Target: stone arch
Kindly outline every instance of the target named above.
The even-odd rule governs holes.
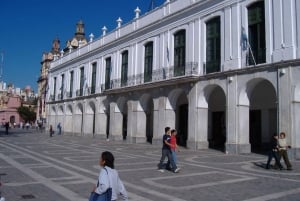
[[[66,115],[72,115],[73,113],[73,109],[72,104],[71,106],[70,104],[66,106]]]
[[[239,107],[239,127],[240,139],[242,139],[241,143],[249,144],[251,152],[261,153],[267,151],[266,148],[270,142],[272,135],[277,132],[278,111],[277,104],[277,95],[276,86],[269,80],[262,77],[249,79],[241,89],[239,93],[238,103]]]
[[[249,97],[252,93],[254,89],[257,85],[258,84],[267,79],[261,78],[255,78],[250,80],[245,84],[245,85],[241,87],[240,93],[239,96],[239,105],[244,105],[246,106],[250,104],[249,99],[250,99]]]
[[[75,107],[75,109],[74,113],[77,114],[82,114],[83,112],[83,107],[82,103],[78,103]]]
[[[89,101],[91,102],[88,102],[85,113],[88,114],[94,114],[96,111],[96,106],[94,102],[93,101]]]
[[[53,105],[50,109],[50,115],[56,115],[56,107],[54,106]]]
[[[64,113],[64,106],[63,105],[59,105],[58,108],[58,115],[63,115]]]
[[[204,88],[204,95],[207,105],[207,110],[208,108],[207,115],[208,124],[207,133],[207,139],[209,143],[209,147],[215,149],[223,151],[225,151],[225,145],[227,137],[226,132],[226,95],[223,88],[216,84],[212,84],[214,85],[209,85]]]
[[[122,112],[120,113],[126,112],[127,114],[127,111],[123,111],[127,108],[127,99],[123,96],[119,98],[118,99],[116,103],[115,112]]]
[[[186,93],[183,89],[175,89],[170,92],[168,98],[171,110],[169,110],[169,111],[171,115],[170,117],[174,116],[175,127],[174,127],[177,131],[177,137],[176,135],[178,145],[186,147],[187,146],[188,134],[188,112],[189,104],[188,97]]]

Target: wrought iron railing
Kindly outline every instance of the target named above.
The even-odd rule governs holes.
[[[55,99],[55,95],[50,95],[49,99],[51,100],[49,101],[54,101]]]
[[[169,80],[174,78],[192,76],[192,75],[196,76],[199,75],[198,68],[198,63],[196,62],[189,62],[184,66],[177,67],[171,66],[173,67],[167,67],[155,70],[152,71],[152,74],[148,74],[147,73],[146,78],[144,73],[138,74],[132,76],[128,76],[128,78],[126,82],[121,82],[121,78],[117,79],[110,80],[110,82],[107,82],[103,84],[101,84],[101,92],[104,92],[105,90],[121,88],[122,87],[126,87],[135,86],[150,82],[156,82],[165,80]],[[91,95],[91,87],[85,87],[87,88],[78,89],[75,93],[76,97]],[[72,98],[70,92],[67,92],[66,98]]]
[[[178,77],[182,77],[194,75],[198,75],[198,63],[196,62],[187,62],[185,66],[175,67],[174,66],[170,67],[163,68],[155,70],[152,71],[152,74],[146,74],[147,78],[143,73],[131,76],[128,76],[127,82],[122,82],[122,85],[121,83],[121,79],[115,79],[111,80],[110,85],[106,84],[101,86],[101,91],[109,89],[113,89],[138,85],[149,82],[154,82],[159,81],[166,80]]]

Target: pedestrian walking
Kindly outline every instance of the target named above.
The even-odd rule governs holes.
[[[115,201],[119,198],[117,197],[120,196],[122,200],[128,201],[128,195],[123,183],[120,178],[117,171],[114,167],[114,157],[112,153],[107,151],[106,151],[101,154],[101,157],[99,161],[99,164],[101,168],[98,179],[97,186],[96,184],[92,190],[92,192],[89,201],[97,201],[104,200]],[[104,197],[105,199],[102,198]]]
[[[180,152],[179,151],[179,148],[178,148],[176,136],[177,136],[177,131],[174,129],[172,129],[171,132],[171,140],[170,138],[171,150],[172,156],[175,164],[177,165],[177,156],[176,151]]]
[[[7,122],[6,121],[5,126],[6,135],[8,135],[9,126],[9,122]]]
[[[171,150],[171,146],[170,142],[171,138],[171,131],[170,127],[165,127],[165,133],[163,136],[162,157],[161,155],[160,163],[158,165],[158,170],[162,172],[164,172],[164,168],[169,169],[175,173],[179,172],[180,169],[178,168],[177,167],[172,156]],[[164,164],[164,161],[167,156],[168,160],[166,167]]]
[[[291,148],[291,146],[287,144],[286,139],[286,134],[285,132],[281,132],[279,135],[278,143],[279,149],[278,156],[279,154],[278,158],[280,162],[281,158],[283,158],[285,163],[287,167],[287,170],[292,170],[292,166],[289,160],[288,155],[287,148]]]
[[[50,137],[52,137],[53,133],[54,133],[52,125],[50,125],[49,130]]]
[[[61,123],[58,123],[57,127],[58,135],[61,135],[61,131],[62,127],[61,128]]]
[[[277,165],[280,169],[281,171],[283,168],[279,160],[278,155],[278,138],[277,134],[274,134],[272,139],[271,141],[271,145],[268,155],[268,160],[266,165],[266,169],[270,169],[270,163],[273,158],[275,159],[276,166]]]

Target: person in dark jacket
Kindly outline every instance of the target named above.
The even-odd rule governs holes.
[[[6,121],[5,126],[6,135],[8,135],[9,126],[9,122],[7,122]]]
[[[276,165],[280,168],[281,171],[283,168],[283,167],[280,162],[278,155],[278,135],[276,134],[274,134],[271,141],[271,145],[268,155],[268,160],[266,165],[266,169],[270,169],[270,163],[274,157]]]

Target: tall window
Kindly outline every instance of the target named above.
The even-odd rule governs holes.
[[[221,53],[221,52],[220,45],[221,47],[220,40],[221,37],[220,32],[220,17],[217,17],[210,20],[206,23],[206,73],[211,73],[220,71]]]
[[[121,74],[121,86],[127,86],[128,76],[128,51],[124,51],[122,54],[122,59]]]
[[[266,52],[265,31],[265,16],[264,5],[264,1],[260,1],[255,3],[248,7],[248,32],[249,44],[250,44],[249,48],[248,61],[249,65],[257,64],[266,62]]]
[[[94,94],[95,93],[96,85],[96,73],[97,63],[93,63],[92,66],[92,77],[91,90],[91,94]]]
[[[72,97],[73,95],[73,84],[74,80],[73,82],[74,78],[74,71],[71,71],[70,74],[70,90],[69,88],[70,92],[69,97]]]
[[[105,71],[105,89],[109,89],[111,88],[110,84],[111,80],[111,59],[110,57],[105,60],[106,64]]]
[[[61,76],[61,92],[60,96],[61,94],[61,99],[63,99],[64,89],[64,81],[65,83],[64,79],[65,77],[63,73]]]
[[[85,82],[84,67],[81,67],[80,70],[80,87],[79,96],[83,96],[83,89]]]
[[[145,50],[144,67],[144,82],[147,82],[152,81],[152,76],[153,60],[153,42],[148,42],[145,46]]]
[[[56,85],[57,79],[58,78],[54,77],[54,86],[53,97],[54,95],[53,100],[55,100],[56,94]]]
[[[180,30],[182,31],[178,31],[175,35],[174,33],[174,76],[178,76],[185,75],[185,63],[186,45],[186,31],[184,30]]]

